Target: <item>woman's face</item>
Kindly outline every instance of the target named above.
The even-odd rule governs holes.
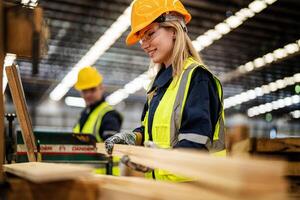
[[[141,36],[141,40],[140,41],[142,49],[146,52],[153,61],[155,63],[165,64],[165,66],[169,66],[172,63],[171,58],[172,53],[174,45],[174,38],[175,32],[174,30],[170,28],[160,27],[158,23],[152,23],[140,32]]]

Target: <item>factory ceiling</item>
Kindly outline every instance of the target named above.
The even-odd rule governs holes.
[[[214,40],[199,51],[206,65],[223,80],[224,94],[227,108],[225,112],[229,115],[235,113],[247,113],[253,116],[264,117],[265,113],[271,112],[272,114],[280,116],[287,115],[292,111],[300,109],[299,96],[296,92],[295,87],[299,82],[300,64],[299,47],[296,42],[300,39],[300,0],[278,0],[273,3],[267,4],[265,9],[251,17],[247,18],[243,23],[218,39]],[[50,93],[60,82],[64,77],[89,50],[94,44],[112,25],[130,4],[132,0],[40,0],[39,4],[44,10],[45,17],[50,29],[50,38],[48,42],[48,54],[40,61],[38,74],[32,75],[32,63],[28,60],[16,59],[20,68],[25,94],[29,102],[38,103],[48,98]],[[129,27],[97,60],[94,64],[103,75],[108,94],[118,90],[138,76],[148,70],[149,58],[137,45],[130,47],[125,46],[125,39],[129,31]],[[195,40],[209,30],[213,30],[217,25],[244,8],[248,8],[252,0],[182,0],[193,17],[188,27],[190,38]],[[145,101],[145,91],[141,90],[129,96],[128,100],[137,101]],[[80,96],[75,90],[71,88],[65,96]],[[255,109],[258,105],[266,105]],[[240,95],[234,99],[234,95]]]

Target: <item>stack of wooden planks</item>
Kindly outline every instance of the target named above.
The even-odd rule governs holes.
[[[233,147],[230,155],[236,157],[249,157],[258,156],[263,157],[269,159],[278,158],[286,160],[286,166],[284,174],[287,178],[289,182],[290,187],[288,188],[289,192],[289,196],[295,199],[300,199],[300,138],[292,137],[294,138],[279,138],[275,139],[257,138],[250,138],[237,143]]]
[[[271,161],[251,159],[235,158],[219,158],[195,151],[177,150],[152,149],[141,147],[121,145],[115,145],[114,150],[114,154],[119,156],[128,155],[132,161],[152,168],[163,169],[179,175],[188,177],[193,179],[192,187],[196,187],[200,190],[204,190],[211,195],[221,196],[218,198],[216,197],[212,198],[208,195],[201,196],[205,199],[286,199],[286,190],[287,186],[283,176],[285,166],[283,162],[277,161]],[[96,145],[99,153],[104,153],[104,145],[100,143]]]
[[[7,164],[3,166],[5,172],[16,175],[30,181],[37,183],[66,180],[75,179],[79,177],[87,177],[91,176],[91,171],[93,170],[89,167],[85,166],[81,166],[70,164],[57,164],[51,163],[33,162],[29,162],[27,163],[26,163]]]

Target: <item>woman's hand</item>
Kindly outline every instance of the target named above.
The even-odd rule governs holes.
[[[136,139],[137,137],[135,133],[131,132],[122,132],[114,135],[105,140],[105,149],[108,154],[111,155],[113,151],[114,144],[120,144],[135,145],[136,143]]]

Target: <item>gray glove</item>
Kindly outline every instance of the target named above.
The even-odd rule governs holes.
[[[135,145],[136,139],[136,135],[132,132],[124,132],[122,133],[118,133],[112,136],[105,140],[105,149],[108,154],[111,155],[113,151],[113,148],[114,144],[120,144]]]

